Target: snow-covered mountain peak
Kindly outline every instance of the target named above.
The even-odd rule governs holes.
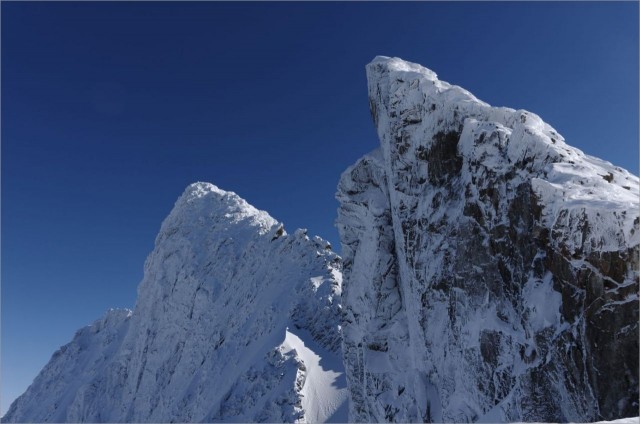
[[[439,80],[433,71],[397,58],[377,57],[366,67],[370,107],[381,145],[343,173],[336,195],[341,204],[337,224],[341,236],[344,268],[343,301],[343,345],[351,395],[350,418],[355,421],[454,422],[487,421],[588,421],[638,415],[638,312],[639,180],[635,175],[569,146],[553,128],[532,112],[488,105],[462,88]]]
[[[439,80],[434,72],[420,65],[394,58],[379,56],[366,66],[370,107],[381,143],[382,154],[388,164],[393,155],[399,155],[405,165],[417,159],[414,177],[419,181],[434,183],[443,182],[458,171],[469,167],[494,175],[503,175],[510,180],[513,186],[532,180],[533,191],[548,204],[545,213],[552,221],[557,216],[561,207],[573,206],[581,213],[587,203],[596,214],[619,215],[630,245],[634,246],[640,242],[640,234],[631,230],[637,214],[626,213],[638,204],[640,193],[640,180],[629,172],[608,162],[587,155],[579,149],[569,146],[557,131],[532,112],[502,107],[493,107],[477,98],[465,89]],[[472,172],[461,172],[465,184],[475,186]],[[422,183],[415,186],[419,192],[425,188]]]
[[[340,324],[341,262],[322,237],[308,237],[306,229],[287,235],[283,226],[265,212],[254,208],[237,195],[207,183],[195,183],[187,187],[162,225],[153,251],[147,259],[134,311],[110,310],[99,320],[77,332],[75,338],[55,354],[24,395],[13,403],[3,421],[68,422],[213,422],[218,421],[239,422],[346,421],[346,384],[339,354],[341,341]]]

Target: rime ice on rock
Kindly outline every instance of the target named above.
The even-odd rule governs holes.
[[[350,419],[354,421],[442,422],[501,421],[585,422],[638,415],[638,245],[640,240],[638,178],[622,169],[568,146],[556,131],[531,112],[489,106],[461,88],[439,80],[433,71],[396,58],[377,57],[367,67],[370,107],[381,144],[379,149],[365,156],[343,173],[337,195],[340,204],[338,223],[343,249],[344,276],[342,304],[345,312],[343,325],[344,355],[351,397]]]
[[[13,403],[3,421],[179,422],[346,421],[346,385],[339,353],[341,342],[350,395],[349,416],[352,421],[488,422],[509,421],[584,422],[638,415],[638,258],[640,238],[638,177],[567,145],[556,131],[531,112],[489,107],[465,90],[438,80],[431,70],[397,59],[378,57],[367,66],[370,106],[382,147],[362,158],[342,175],[337,195],[340,205],[338,222],[344,254],[344,285],[339,259],[321,238],[309,238],[302,229],[289,236],[280,223],[235,195],[203,182],[189,186],[163,224],[147,262],[135,311],[111,310],[56,352],[26,392]]]
[[[110,311],[102,319],[79,331],[73,341],[56,352],[26,392],[13,403],[3,421],[62,422],[210,422],[217,421],[240,422],[262,421],[277,422],[346,420],[346,384],[340,355],[339,306],[341,278],[339,257],[327,248],[328,243],[318,237],[310,239],[302,229],[290,236],[282,226],[265,212],[257,210],[235,194],[206,183],[196,183],[188,187],[162,225],[154,250],[147,259],[134,311]]]

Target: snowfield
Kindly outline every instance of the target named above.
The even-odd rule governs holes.
[[[341,356],[333,352],[328,351],[315,343],[310,335],[302,329],[296,332],[302,335],[305,341],[287,328],[284,344],[285,352],[294,351],[305,366],[305,383],[301,391],[302,399],[302,408],[305,412],[305,418],[307,422],[315,423],[326,422],[341,423],[348,422],[348,393],[346,387],[346,380]]]

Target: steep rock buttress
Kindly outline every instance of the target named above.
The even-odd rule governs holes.
[[[396,58],[378,57],[367,66],[370,108],[382,146],[345,171],[338,186],[339,214],[337,223],[343,247],[343,349],[351,397],[350,418],[354,421],[442,422],[497,421],[590,421],[638,415],[638,256],[639,250],[638,177],[567,145],[559,134],[532,112],[491,107],[461,88],[439,80],[433,71]]]

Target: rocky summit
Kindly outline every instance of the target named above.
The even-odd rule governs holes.
[[[638,177],[569,146],[556,131],[531,112],[489,106],[465,90],[442,81],[430,69],[395,58],[377,57],[366,67],[370,107],[381,145],[343,173],[336,196],[341,203],[337,222],[343,247],[343,350],[350,397],[350,420],[365,422],[500,422],[504,421],[585,422],[638,415],[638,259],[640,239]]]

